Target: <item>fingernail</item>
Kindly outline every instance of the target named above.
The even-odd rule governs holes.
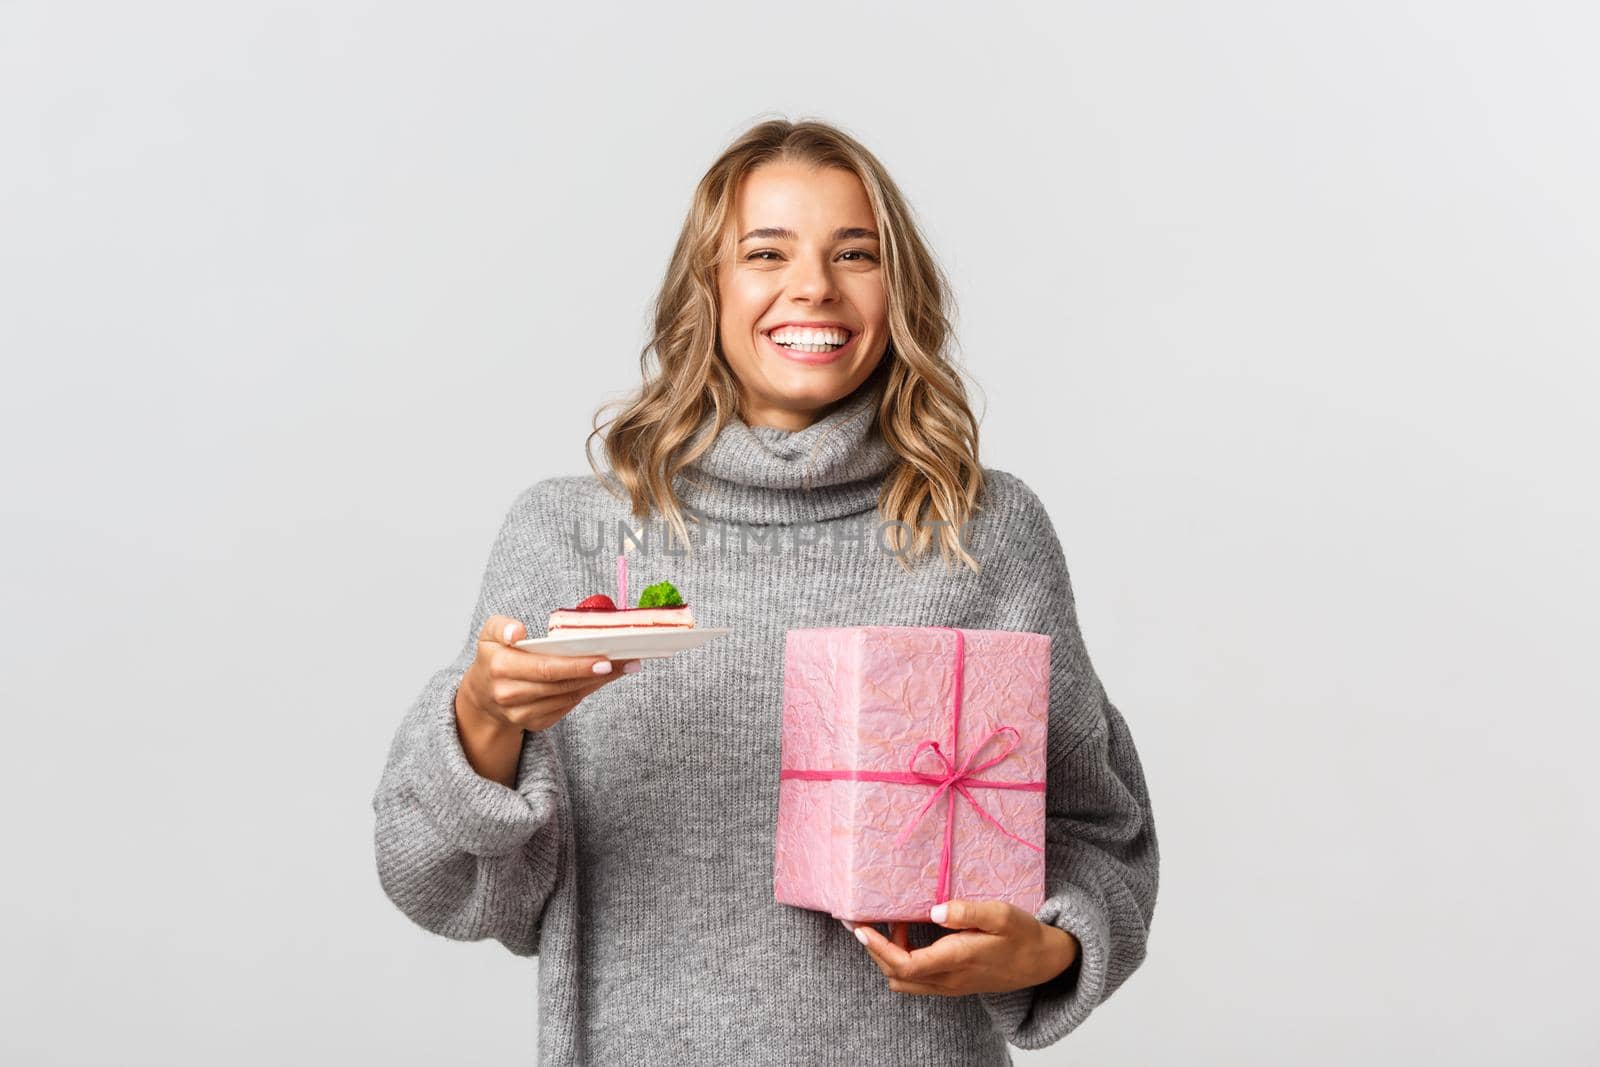
[[[946,920],[948,913],[948,908],[947,903],[940,903],[933,906],[930,910],[930,919],[936,923],[942,923]]]
[[[510,643],[512,641],[516,623],[507,624],[503,632],[503,639],[506,643]]]
[[[607,660],[601,660],[593,665],[593,672],[597,674],[606,674],[611,672],[613,668],[611,661]]]
[[[864,929],[860,927],[854,928],[854,933],[859,942],[865,946],[868,942],[867,934]]]
[[[642,661],[634,660],[625,664],[623,668],[623,673],[631,674],[636,673],[642,669]]]
[[[840,918],[839,920],[844,927],[848,930],[855,931],[855,926],[848,919]]]

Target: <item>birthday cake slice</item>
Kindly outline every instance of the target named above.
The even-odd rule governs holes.
[[[608,635],[637,630],[690,629],[694,627],[692,612],[672,583],[663,581],[647,587],[641,595],[639,606],[634,608],[618,608],[613,600],[603,593],[588,597],[572,608],[557,609],[550,614],[547,626],[547,637],[570,637]]]

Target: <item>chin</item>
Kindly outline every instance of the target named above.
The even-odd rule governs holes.
[[[822,367],[818,368],[785,368],[779,368],[768,378],[771,388],[787,402],[799,407],[805,406],[819,408],[847,397],[855,387],[855,368]]]

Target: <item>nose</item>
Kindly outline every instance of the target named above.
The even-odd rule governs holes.
[[[789,286],[793,298],[808,300],[813,303],[822,303],[834,298],[837,294],[836,282],[825,258],[820,260],[808,257],[799,257],[790,273]]]

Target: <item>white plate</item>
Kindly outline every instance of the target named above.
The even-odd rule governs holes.
[[[640,629],[631,631],[623,630],[610,634],[526,639],[516,642],[516,646],[530,651],[553,655],[573,657],[600,655],[619,660],[630,659],[663,658],[701,645],[731,632],[730,628],[698,628],[667,630]]]

